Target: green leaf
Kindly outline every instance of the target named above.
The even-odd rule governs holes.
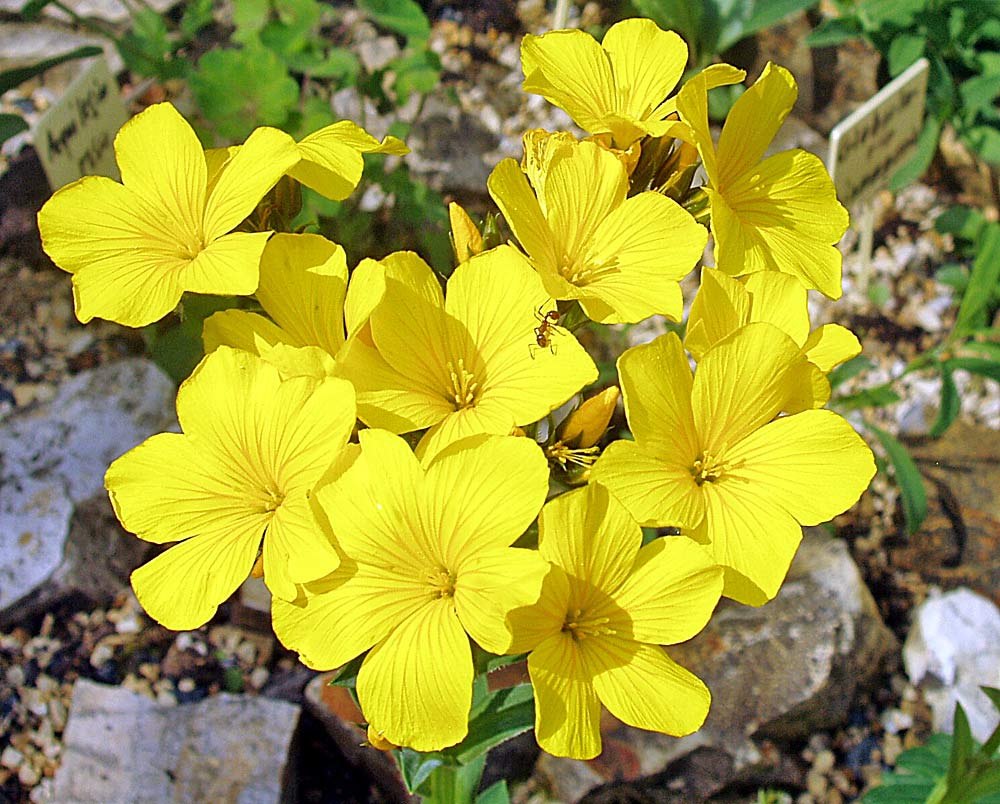
[[[831,389],[835,389],[840,385],[865,371],[874,367],[874,363],[869,359],[861,355],[859,355],[834,368],[827,376]]]
[[[961,351],[967,351],[985,355],[994,361],[1000,363],[1000,343],[990,341],[970,340],[963,343],[960,348]]]
[[[19,115],[10,113],[0,113],[0,143],[4,142],[11,137],[29,128],[28,124]]]
[[[465,739],[458,745],[440,752],[444,756],[450,758],[459,764],[466,764],[485,754],[492,747],[532,728],[534,724],[534,703],[532,686],[528,683],[500,690],[490,694],[488,702],[475,717],[470,720],[468,733]]]
[[[935,219],[934,226],[936,231],[943,234],[951,234],[966,240],[973,241],[977,239],[985,225],[987,220],[980,210],[966,205],[954,205],[943,212]]]
[[[703,18],[704,11],[708,4],[686,0],[633,0],[632,4],[639,14],[650,19],[663,29],[675,31],[687,41],[696,43]]]
[[[884,781],[882,786],[873,789],[866,793],[862,800],[862,804],[924,804],[933,788],[933,783],[925,780],[908,780],[888,785]]]
[[[94,45],[88,45],[79,47],[56,56],[40,61],[28,66],[4,71],[0,74],[0,94],[4,93],[11,89],[57,65],[76,59],[101,55],[103,51],[101,47]]]
[[[213,22],[212,10],[213,6],[213,0],[190,0],[185,5],[180,24],[180,29],[187,40],[191,39],[201,30]]]
[[[877,29],[888,23],[899,29],[905,29],[911,26],[916,16],[926,10],[927,6],[926,0],[877,0],[877,2],[866,2],[859,5],[859,13],[866,28],[871,29]]]
[[[363,654],[356,657],[341,667],[333,678],[329,682],[329,686],[339,686],[351,688],[355,688],[357,676],[366,654]]]
[[[386,69],[395,73],[395,79],[393,87],[398,96],[399,105],[403,105],[413,92],[422,95],[430,94],[437,86],[440,78],[440,60],[436,53],[427,49],[409,51],[389,64]]]
[[[888,68],[890,76],[896,77],[923,55],[926,45],[926,38],[921,35],[910,33],[900,33],[893,40],[886,55]]]
[[[908,532],[911,536],[917,531],[927,514],[927,500],[922,477],[907,449],[891,434],[866,422],[866,427],[877,437],[886,453],[893,470],[894,477],[899,490]]]
[[[510,804],[510,798],[506,780],[500,779],[484,791],[478,794],[475,800],[475,804]]]
[[[296,81],[289,76],[285,63],[273,52],[259,45],[238,49],[214,50],[206,53],[199,62],[196,72],[190,76],[190,86],[204,116],[223,138],[230,140],[244,140],[256,126],[270,126],[281,127],[298,101],[299,87]]]
[[[966,266],[959,263],[948,263],[943,265],[934,272],[934,279],[938,282],[952,288],[955,292],[957,296],[961,297],[967,290],[969,279],[969,270]]]
[[[321,10],[316,0],[275,0],[274,4],[278,18],[269,20],[258,33],[260,41],[267,47],[284,57],[305,51],[310,47],[320,20]]]
[[[933,734],[925,745],[910,749],[904,752],[897,758],[896,768],[935,783],[945,776],[949,761],[952,745],[952,736],[947,734]]]
[[[943,364],[950,370],[963,369],[977,375],[1000,382],[1000,363],[987,358],[971,357],[956,357],[948,360]]]
[[[929,433],[932,438],[940,437],[951,425],[957,417],[961,410],[961,400],[951,372],[947,365],[941,365],[941,372],[942,385],[940,406],[938,416]]]
[[[410,793],[415,793],[420,786],[426,781],[433,771],[444,764],[442,760],[438,754],[430,754],[418,752],[408,748],[402,748],[393,752],[396,756],[398,765],[405,785]]]
[[[51,4],[54,0],[30,0],[21,7],[20,14],[24,19],[29,21],[38,16],[44,8]]]
[[[818,5],[818,0],[757,0],[753,5],[750,15],[744,22],[743,36],[749,36],[761,30],[772,27],[793,14]]]
[[[956,702],[953,720],[952,750],[950,757],[947,775],[949,787],[955,787],[957,783],[967,778],[967,772],[969,761],[975,749],[975,746],[967,716],[961,704]]]
[[[963,131],[962,138],[983,160],[995,164],[1000,164],[1000,130],[993,126],[985,125],[978,125]]]
[[[983,228],[977,242],[978,254],[973,264],[968,286],[961,303],[953,330],[955,334],[961,335],[986,323],[986,307],[1000,279],[1000,224],[991,222]]]
[[[836,402],[837,406],[844,409],[851,410],[866,407],[883,407],[899,401],[900,397],[889,385],[885,384],[874,388],[862,390],[853,394],[838,398]]]
[[[959,95],[964,105],[976,109],[980,107],[991,107],[1000,93],[1000,75],[994,74],[985,74],[970,78],[962,82],[959,87]]]
[[[430,35],[430,23],[420,6],[412,0],[357,0],[357,7],[366,13],[377,25],[402,35],[412,41],[426,41]]]
[[[824,19],[806,38],[805,43],[810,47],[814,48],[834,46],[853,39],[860,38],[863,34],[863,29],[858,19],[852,15]]]
[[[232,35],[232,40],[237,43],[245,45],[255,44],[260,31],[270,18],[271,8],[270,0],[242,0],[232,4],[232,16],[235,29]]]

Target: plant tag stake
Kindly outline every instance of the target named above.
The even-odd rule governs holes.
[[[53,191],[86,175],[102,175],[116,179],[120,178],[114,157],[113,142],[117,132],[129,117],[117,84],[103,56],[84,63],[86,67],[71,83],[62,97],[38,122],[34,130],[35,147]],[[157,159],[157,154],[150,154],[149,159]]]
[[[869,281],[874,225],[874,193],[886,185],[894,173],[916,154],[918,138],[923,127],[929,64],[927,58],[921,58],[894,79],[869,100],[834,127],[830,136],[829,169],[835,184],[839,200],[847,207],[860,206],[859,252],[862,262],[860,281],[866,290]]]

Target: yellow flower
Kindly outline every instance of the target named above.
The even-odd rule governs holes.
[[[690,125],[707,174],[716,267],[732,276],[766,270],[781,271],[797,277],[809,288],[816,289],[832,299],[841,297],[841,254],[835,247],[849,224],[847,211],[837,202],[834,185],[818,157],[797,148],[761,159],[794,103],[798,92],[793,78],[787,70],[769,63],[758,80],[737,100],[726,119],[717,149],[713,144],[707,116],[707,80],[704,73],[689,80],[677,95],[677,108],[685,122]]]
[[[715,269],[703,268],[700,287],[691,306],[684,345],[697,361],[713,345],[744,325],[758,321],[770,323],[782,330],[800,346],[807,358],[825,374],[838,365],[861,353],[861,344],[851,331],[837,324],[829,324],[810,330],[806,290],[798,279],[789,275],[773,272],[762,272],[749,275],[742,280],[736,280]]]
[[[683,304],[678,281],[692,269],[704,250],[708,232],[675,202],[655,192],[644,192],[627,199],[629,180],[624,164],[611,152],[591,142],[577,142],[553,136],[540,145],[526,137],[527,176],[513,159],[504,159],[493,171],[488,182],[489,191],[542,279],[547,293],[554,299],[578,299],[590,319],[605,323],[637,322],[657,313],[679,320]]]
[[[431,428],[422,440],[418,454],[433,453],[450,442],[475,433],[510,434],[514,427],[538,421],[596,378],[598,370],[572,334],[554,325],[550,332],[550,349],[537,346],[535,330],[551,301],[534,271],[513,247],[502,246],[476,256],[457,267],[448,282],[447,300],[429,267],[414,255],[395,257],[393,270],[368,278],[351,305],[356,274],[347,295],[355,328],[381,289],[383,295],[370,314],[370,333],[363,330],[348,342],[338,363],[338,372],[353,383],[358,393],[358,414],[366,424],[399,433]]]
[[[345,342],[344,305],[348,279],[346,255],[342,247],[319,235],[311,234],[276,234],[265,247],[260,262],[260,282],[256,295],[268,317],[246,311],[232,309],[215,313],[205,321],[203,335],[206,353],[223,344],[259,354],[278,343],[294,347],[316,347],[323,352],[317,363],[325,375],[333,372],[333,359]]]
[[[628,19],[615,24],[607,32],[600,46],[590,35],[578,30],[558,30],[539,36],[527,35],[522,39],[521,52],[525,91],[541,95],[567,112],[580,127],[592,134],[611,133],[616,147],[624,149],[646,134],[656,137],[666,134],[671,124],[665,119],[675,109],[667,97],[679,81],[687,62],[688,47],[676,33],[662,31],[653,22],[643,19]]]
[[[617,718],[632,726],[681,737],[700,728],[709,710],[710,692],[698,678],[672,660],[660,646],[689,640],[705,626],[722,591],[722,573],[702,547],[680,537],[660,538],[643,547],[640,527],[601,485],[592,484],[587,488],[565,494],[547,503],[540,517],[540,554],[552,564],[537,605],[512,611],[508,619],[516,636],[511,652],[531,651],[527,661],[536,700],[536,739],[545,752],[587,760],[601,753],[600,710],[602,703]]]
[[[56,265],[72,274],[77,317],[84,323],[97,316],[136,328],[160,319],[175,307],[184,291],[215,294],[251,294],[257,288],[259,259],[270,232],[232,232],[299,157],[289,136],[272,128],[258,128],[223,168],[210,175],[206,155],[192,129],[169,103],[153,105],[125,124],[115,138],[115,152],[123,183],[96,176],[86,177],[56,192],[37,215],[43,246]]]
[[[458,263],[464,262],[473,256],[482,252],[484,243],[482,234],[465,209],[455,202],[451,202],[448,207],[450,222],[452,246]]]
[[[348,382],[330,377],[321,381],[303,377],[282,381],[276,369],[253,355],[223,346],[204,359],[177,392],[177,415],[184,432],[156,434],[112,463],[104,478],[115,512],[125,528],[145,540],[157,543],[181,542],[132,573],[132,583],[140,603],[153,618],[171,629],[191,629],[204,624],[249,574],[262,548],[264,580],[275,596],[295,598],[295,584],[317,579],[335,570],[340,562],[333,546],[313,518],[306,495],[345,445],[355,422],[354,393]]]
[[[369,650],[357,676],[357,694],[371,729],[383,741],[424,751],[437,750],[461,741],[467,732],[474,672],[469,637],[489,652],[503,653],[512,641],[505,619],[509,610],[535,602],[547,567],[536,551],[509,547],[536,517],[547,492],[548,470],[538,445],[525,438],[476,436],[455,443],[422,466],[403,440],[382,430],[361,430],[361,447],[334,468],[314,497],[328,519],[344,557],[340,568],[326,579],[305,585],[296,601],[273,600],[274,631],[285,645],[299,652],[303,663],[318,670],[336,667]]]
[[[776,595],[801,538],[801,526],[821,523],[849,508],[862,493],[876,470],[870,449],[845,420],[830,411],[812,409],[819,370],[807,361],[797,344],[771,323],[750,323],[723,339],[704,354],[693,377],[679,338],[672,332],[648,344],[627,350],[618,361],[626,413],[635,441],[612,442],[592,469],[592,479],[607,486],[643,526],[680,526],[683,533],[706,545],[725,572],[725,596],[757,606]],[[783,410],[800,410],[795,414],[774,418]]]

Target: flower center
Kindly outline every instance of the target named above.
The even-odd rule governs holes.
[[[568,254],[564,254],[561,264],[560,272],[564,279],[575,286],[582,287],[619,272],[619,266],[617,257],[611,257],[605,263],[593,264],[587,263],[579,259],[571,259]]]
[[[283,502],[285,498],[285,494],[279,490],[274,485],[268,484],[264,490],[262,506],[265,513],[273,513]]]
[[[568,612],[560,631],[569,635],[573,640],[578,642],[588,637],[606,635],[613,633],[613,629],[609,626],[610,618],[606,617],[595,617],[590,615],[578,608]]]
[[[443,566],[439,566],[427,574],[427,581],[431,588],[433,597],[438,598],[453,598],[456,590],[456,575]]]
[[[547,447],[545,451],[548,459],[557,462],[564,470],[568,464],[574,464],[585,467],[590,466],[597,460],[600,448],[596,446],[584,448],[571,448],[560,441]]]
[[[716,482],[724,475],[726,467],[724,463],[707,453],[701,453],[695,460],[689,470],[693,478],[696,485],[700,487],[706,483],[712,483]]]
[[[446,365],[450,375],[451,385],[449,398],[454,401],[457,411],[474,406],[477,396],[478,384],[473,374],[466,369],[463,358],[459,358],[456,364],[449,360]]]

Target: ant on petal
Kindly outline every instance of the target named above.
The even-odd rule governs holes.
[[[529,348],[547,348],[555,355],[555,348],[551,340],[552,334],[557,331],[552,328],[558,325],[561,318],[560,312],[556,309],[550,310],[544,313],[542,311],[543,304],[536,312],[536,317],[539,321],[539,325],[533,329],[535,337],[535,346]],[[534,351],[531,351],[531,356],[534,357]]]

